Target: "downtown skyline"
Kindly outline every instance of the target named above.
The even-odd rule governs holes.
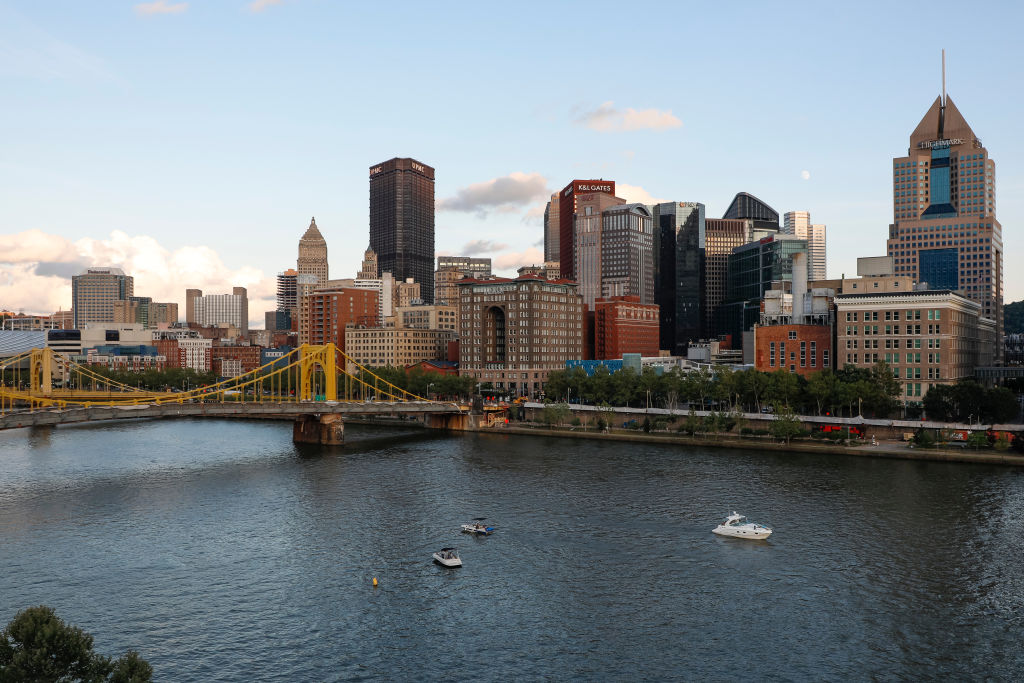
[[[153,299],[182,302],[185,286],[218,292],[248,286],[254,323],[272,306],[275,274],[293,266],[295,245],[313,214],[330,248],[331,270],[352,277],[369,242],[367,166],[392,156],[413,157],[436,168],[436,253],[489,256],[500,274],[542,259],[542,213],[549,194],[575,178],[607,178],[628,201],[700,201],[718,218],[737,191],[751,192],[780,212],[806,211],[828,227],[828,274],[855,273],[855,257],[884,254],[892,214],[891,159],[905,153],[908,133],[940,91],[939,49],[947,47],[947,88],[999,166],[999,213],[1010,263],[1018,247],[1012,226],[1024,219],[1020,144],[1012,127],[1020,98],[1011,65],[1021,63],[1021,49],[1010,32],[1023,13],[1009,4],[984,11],[992,33],[984,43],[944,41],[915,50],[892,50],[918,23],[914,9],[873,6],[821,10],[745,8],[738,26],[724,9],[695,14],[667,5],[641,5],[638,14],[655,25],[644,51],[626,50],[616,21],[617,7],[598,3],[551,10],[528,4],[495,18],[432,15],[411,5],[395,16],[298,0],[274,3],[124,2],[86,9],[75,3],[0,3],[0,80],[14,105],[0,113],[5,130],[17,130],[0,162],[0,306],[39,314],[70,306],[70,275],[87,266],[122,266]],[[594,18],[592,55],[580,58],[558,27]],[[1007,267],[1006,302],[1024,298],[1024,277]],[[682,34],[692,50],[669,49]],[[681,35],[667,27],[691,22]],[[809,40],[792,42],[786,29]],[[727,39],[729,55],[715,48]]]

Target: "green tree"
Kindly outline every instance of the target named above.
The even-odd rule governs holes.
[[[982,411],[989,423],[1005,423],[1016,419],[1020,411],[1020,406],[1016,396],[1008,389],[1001,387],[986,390],[982,407]]]
[[[69,681],[81,681],[87,683],[106,681],[121,683],[146,683],[152,680],[152,667],[133,650],[114,661],[93,651],[93,637],[81,629],[67,624],[56,615],[52,608],[39,606],[21,610],[0,634],[0,681],[54,683]]]
[[[835,374],[829,370],[823,370],[812,374],[808,380],[807,389],[808,395],[813,399],[817,406],[817,414],[822,414],[824,406],[829,405],[838,384]]]
[[[955,419],[958,411],[954,387],[950,385],[933,385],[922,399],[922,404],[925,412],[929,419],[940,421],[951,421]]]
[[[790,408],[796,403],[799,396],[799,383],[796,374],[785,370],[780,370],[770,373],[768,389],[766,396],[773,404],[782,404]]]
[[[967,440],[967,445],[976,450],[980,448],[984,448],[989,446],[988,437],[984,432],[971,432]]]
[[[568,419],[571,413],[568,404],[562,403],[557,404],[549,404],[544,406],[542,416],[543,422],[549,426],[560,425]]]
[[[778,439],[783,440],[788,444],[791,438],[802,434],[803,430],[800,420],[789,406],[778,402],[774,407],[775,415],[771,423],[770,429],[772,436]]]

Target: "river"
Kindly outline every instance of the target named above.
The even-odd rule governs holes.
[[[451,435],[350,425],[345,448],[293,445],[289,422],[167,420],[0,432],[0,625],[25,606],[48,604],[65,620],[94,634],[96,650],[113,656],[134,647],[154,666],[157,681],[510,680],[627,680],[1020,679],[1024,672],[1024,471],[1006,467],[496,435]],[[767,542],[715,537],[710,530],[734,509],[776,529]],[[457,546],[466,566],[453,570],[433,565],[430,554],[442,546]],[[491,537],[475,538],[457,532],[460,524],[479,515],[499,528]]]

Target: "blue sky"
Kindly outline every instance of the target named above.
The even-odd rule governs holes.
[[[368,166],[395,156],[412,156],[437,168],[436,198],[443,203],[435,218],[437,251],[462,254],[467,245],[507,266],[537,260],[544,195],[575,178],[603,177],[631,187],[629,197],[702,202],[719,217],[736,191],[750,191],[780,211],[805,210],[828,227],[828,274],[854,273],[856,256],[882,255],[892,214],[891,157],[905,154],[910,133],[940,90],[940,49],[947,48],[947,89],[996,162],[997,206],[1007,254],[1006,301],[1024,298],[1024,278],[1011,267],[1022,245],[1015,229],[1024,217],[1024,152],[1018,131],[1024,50],[1017,34],[1024,12],[1014,3],[892,3],[544,3],[348,3],[308,0],[253,3],[249,0],[0,2],[0,125],[5,133],[0,155],[0,307],[43,313],[71,303],[67,274],[81,265],[123,265],[137,274],[136,293],[179,302],[190,285],[218,293],[240,283],[252,290],[254,320],[270,305],[273,274],[294,265],[298,240],[314,214],[329,246],[332,277],[353,277],[368,239]]]

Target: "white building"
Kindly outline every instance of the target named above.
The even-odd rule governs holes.
[[[247,290],[243,287],[234,287],[232,294],[196,296],[193,301],[195,322],[205,327],[212,327],[229,326],[238,328],[244,336],[248,334],[248,309]]]
[[[785,234],[793,235],[807,241],[808,247],[808,280],[826,280],[826,226],[822,224],[811,224],[810,215],[808,211],[792,211],[784,214],[784,222],[781,232]]]

